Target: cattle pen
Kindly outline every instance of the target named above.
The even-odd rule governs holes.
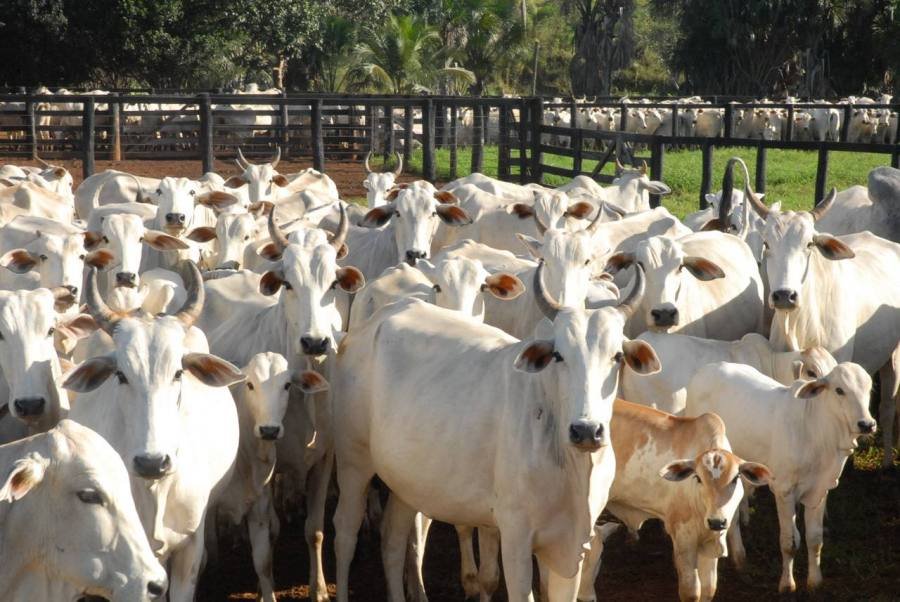
[[[449,151],[449,177],[484,170],[486,147],[497,147],[496,177],[517,183],[544,182],[546,176],[574,177],[583,174],[607,183],[614,177],[602,170],[609,163],[637,164],[646,161],[653,180],[665,178],[666,151],[688,147],[698,149],[702,155],[698,204],[702,209],[713,186],[713,161],[715,149],[740,148],[755,151],[755,189],[766,191],[768,151],[775,148],[818,153],[813,203],[825,197],[830,152],[863,152],[890,156],[890,165],[900,166],[900,125],[896,119],[900,104],[837,102],[763,102],[740,98],[626,100],[613,98],[588,101],[520,97],[398,96],[291,93],[276,95],[171,92],[164,94],[131,92],[42,94],[14,93],[0,94],[0,155],[19,158],[80,159],[84,178],[95,172],[97,160],[200,160],[202,173],[213,170],[215,160],[234,158],[239,147],[249,158],[267,156],[280,147],[284,159],[308,159],[316,170],[325,171],[329,162],[361,161],[370,150],[387,158],[396,152],[408,166],[415,152],[421,156],[421,174],[430,181],[437,178],[437,150]],[[801,139],[797,115],[825,107],[841,115],[832,139]],[[740,115],[761,111],[780,112],[782,123],[774,133],[758,140],[739,130]],[[888,115],[887,135],[881,140],[860,140],[850,134],[859,112],[882,111]],[[698,135],[684,118],[704,111],[718,115],[720,126],[714,135]],[[651,133],[634,123],[637,110],[664,112],[664,122]],[[610,123],[605,127],[587,127],[583,116],[589,112],[601,112]],[[459,149],[467,148],[471,164],[461,167]]]

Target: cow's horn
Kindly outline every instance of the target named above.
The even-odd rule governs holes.
[[[42,168],[49,169],[53,167],[51,164],[39,157],[39,156],[35,155],[34,158],[39,164]]]
[[[287,237],[275,223],[274,219],[275,211],[274,207],[269,213],[268,220],[268,228],[270,237],[272,242],[276,247],[279,253],[283,253],[289,244]]]
[[[597,208],[597,212],[594,218],[591,222],[585,229],[585,231],[592,235],[595,233],[600,223],[604,208],[605,204],[605,201],[601,201],[600,205]]]
[[[543,283],[542,275],[544,263],[541,259],[534,275],[534,288],[535,300],[542,313],[551,321],[555,320],[560,308],[559,304],[554,300],[545,289]]]
[[[645,281],[643,269],[639,263],[634,263],[635,273],[635,280],[630,294],[617,306],[627,319],[634,314],[638,307],[643,296],[645,288]]]
[[[270,162],[273,169],[277,166],[280,160],[281,156],[281,150],[280,146],[276,146],[275,154],[274,155]]]
[[[814,221],[818,221],[820,219],[829,211],[833,204],[837,194],[837,190],[833,186],[831,190],[824,200],[817,204],[815,208],[810,212]]]
[[[244,156],[240,147],[237,147],[237,156],[236,161],[238,165],[241,169],[247,169],[251,165],[249,161]]]
[[[191,327],[199,317],[202,311],[205,300],[205,290],[202,278],[198,268],[194,262],[187,260],[187,264],[185,271],[188,277],[185,283],[188,293],[186,301],[181,308],[174,316],[187,328]]]
[[[103,300],[100,294],[97,282],[97,275],[98,271],[96,267],[91,266],[84,294],[88,311],[101,328],[111,336],[112,336],[118,318]]]
[[[347,234],[349,230],[349,220],[347,219],[346,210],[342,203],[340,206],[340,219],[337,231],[331,243],[339,254],[346,240]]]
[[[395,178],[401,175],[403,167],[403,156],[399,152],[395,152],[397,159],[397,165],[394,171]]]
[[[373,173],[370,167],[369,161],[372,154],[372,150],[368,151],[365,157],[364,164],[365,169],[367,174]]]

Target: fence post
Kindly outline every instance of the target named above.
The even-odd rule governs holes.
[[[110,101],[109,105],[111,112],[111,161],[122,161],[121,146],[121,103],[117,94]]]
[[[540,148],[541,144],[541,131],[543,115],[543,100],[539,97],[535,97],[531,99],[529,113],[531,125],[531,136],[530,181],[541,184],[543,175],[541,165],[542,155]]]
[[[659,137],[655,137],[651,145],[650,176],[652,180],[659,181],[663,181],[664,157],[665,148],[662,141]],[[661,200],[660,195],[650,195],[650,202],[651,208],[655,208],[661,205]]]
[[[289,112],[287,98],[287,91],[282,91],[282,101],[279,108],[280,110],[280,121],[281,139],[282,157],[286,159],[290,159],[290,146],[289,123]]]
[[[620,104],[620,118],[619,131],[624,133],[626,130],[628,122],[627,104],[622,103],[624,104]]]
[[[214,171],[213,132],[214,124],[209,93],[200,93],[200,156],[202,163],[202,171],[205,173]]]
[[[434,104],[435,120],[435,144],[438,149],[444,148],[446,144],[446,130],[445,108],[444,103],[436,100]]]
[[[368,142],[368,150],[374,153],[375,149],[377,124],[375,118],[375,108],[373,104],[368,103],[364,106],[366,107],[366,123]]]
[[[849,142],[849,127],[852,116],[853,104],[848,104],[844,106],[843,113],[843,121],[841,125],[841,129],[839,139],[843,142]]]
[[[403,158],[405,166],[409,164],[411,158],[413,139],[413,130],[414,124],[412,106],[408,103],[404,109],[404,141]]]
[[[829,155],[827,147],[824,143],[819,146],[816,177],[814,206],[825,198],[825,191],[827,180],[828,163]]]
[[[83,104],[82,127],[83,176],[85,179],[91,176],[95,170],[95,101],[93,97],[87,97]]]
[[[573,163],[572,176],[573,178],[581,174],[583,159],[583,130],[577,128],[574,129],[570,138],[570,142],[573,152]]]
[[[789,141],[793,139],[794,113],[794,107],[792,103],[788,107],[788,117],[787,126],[784,133],[784,139]]]
[[[733,108],[732,103],[727,103],[725,107],[724,128],[724,134],[726,139],[730,139],[733,134]]]
[[[707,141],[702,144],[702,165],[701,184],[699,196],[699,207],[701,210],[707,208],[708,204],[706,200],[706,196],[710,191],[712,179],[713,161],[713,145]]]
[[[316,98],[311,101],[311,131],[313,158],[313,166],[316,171],[323,172],[325,168],[325,158],[322,125],[322,99]]]
[[[509,180],[510,149],[509,140],[509,108],[505,103],[498,106],[499,113],[498,120],[499,133],[498,146],[498,178],[502,180]]]
[[[26,101],[25,105],[27,117],[28,137],[28,141],[31,151],[31,158],[32,160],[36,159],[38,155],[37,146],[37,136],[35,112],[35,102],[29,97]]]
[[[760,143],[757,147],[756,163],[755,184],[756,192],[761,193],[765,193],[766,183],[767,159],[767,148]]]
[[[482,172],[483,168],[483,149],[484,133],[483,106],[480,101],[480,96],[477,103],[472,105],[473,113],[473,131],[471,149],[471,160],[470,173]]]
[[[423,160],[422,167],[424,179],[433,182],[436,178],[434,126],[434,100],[430,97],[426,97],[423,103]]]
[[[678,109],[676,104],[672,104],[672,112],[671,135],[673,137],[677,137],[679,133],[678,120]]]
[[[450,106],[450,158],[449,177],[452,181],[457,178],[457,164],[458,158],[457,154],[458,136],[458,108],[455,104]]]
[[[383,106],[385,129],[384,161],[387,162],[393,153],[395,140],[394,138],[393,121],[393,107],[389,104]]]
[[[528,159],[527,155],[528,147],[527,141],[528,133],[528,112],[529,108],[525,98],[520,98],[518,104],[519,111],[518,134],[519,158],[519,183],[525,185],[528,181]]]

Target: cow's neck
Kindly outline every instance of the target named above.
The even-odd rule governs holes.
[[[833,331],[832,323],[834,315],[840,315],[843,308],[841,301],[841,289],[831,284],[840,281],[840,262],[825,259],[817,251],[813,250],[809,259],[806,276],[802,283],[800,293],[802,306],[794,311],[776,310],[772,323],[771,336],[773,347],[781,351],[799,351],[806,348],[821,345],[833,353],[837,349],[827,338],[829,333]]]

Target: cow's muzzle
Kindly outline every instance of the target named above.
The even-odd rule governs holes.
[[[327,351],[329,342],[327,338],[319,337],[303,336],[300,340],[302,352],[306,355],[311,355],[315,356],[320,355],[324,355]]]
[[[604,435],[605,431],[603,425],[596,422],[585,420],[579,420],[570,424],[569,431],[569,435],[570,443],[579,449],[585,451],[595,451],[606,444],[606,440]]]
[[[412,266],[416,265],[417,260],[427,258],[427,253],[423,251],[415,250],[407,250],[405,254],[405,258],[407,263]]]
[[[862,420],[857,422],[857,426],[861,434],[871,434],[876,431],[877,425],[874,420]]]
[[[37,417],[43,415],[46,404],[45,397],[24,397],[15,399],[13,403],[16,413],[19,417],[28,418]]]
[[[266,425],[264,426],[259,426],[258,428],[259,438],[263,440],[269,441],[273,441],[278,439],[281,435],[282,427],[275,425]]]
[[[134,456],[133,460],[133,465],[135,473],[139,476],[145,479],[158,479],[169,473],[172,469],[172,462],[171,457],[167,454],[159,454],[149,455]]]
[[[137,284],[137,275],[132,272],[117,272],[115,276],[116,287],[136,288]]]
[[[727,520],[723,518],[708,518],[707,522],[709,529],[715,531],[724,531],[727,527]]]
[[[652,309],[650,313],[653,320],[654,325],[658,327],[668,327],[677,326],[679,322],[679,313],[677,308],[658,308],[656,309]]]
[[[799,297],[797,291],[790,289],[780,289],[773,292],[771,296],[772,304],[775,309],[786,310],[792,310],[797,308]]]

